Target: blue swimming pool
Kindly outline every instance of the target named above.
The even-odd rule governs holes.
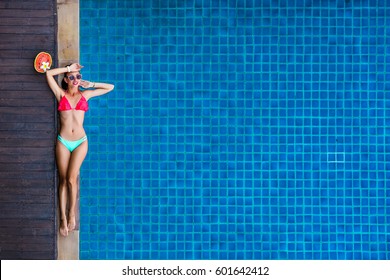
[[[82,168],[80,259],[301,259],[390,259],[390,102],[387,97],[390,86],[390,6],[388,1],[351,1],[183,0],[159,1],[155,0],[111,1],[80,0],[81,63],[86,66],[82,73],[87,80],[113,82],[116,86],[115,91],[106,96],[91,100],[86,125],[90,146],[88,156]]]

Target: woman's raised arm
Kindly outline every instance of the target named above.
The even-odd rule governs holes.
[[[114,85],[112,84],[96,82],[92,82],[83,80],[81,83],[81,86],[87,88],[94,88],[94,90],[88,90],[84,91],[84,96],[88,99],[98,96],[106,94],[114,89]]]

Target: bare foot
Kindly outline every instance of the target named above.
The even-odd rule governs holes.
[[[67,221],[65,220],[61,220],[60,225],[60,234],[65,237],[68,236],[68,230]]]
[[[68,228],[70,232],[74,230],[76,226],[76,224],[75,215],[69,215],[69,217]]]

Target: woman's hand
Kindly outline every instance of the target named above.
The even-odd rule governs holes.
[[[81,65],[77,63],[74,63],[70,65],[69,68],[71,72],[77,72],[81,70],[84,66]]]
[[[86,80],[81,80],[80,82],[80,86],[84,88],[92,88],[94,85],[94,83]]]

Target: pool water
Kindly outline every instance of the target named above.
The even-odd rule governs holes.
[[[81,172],[81,214],[80,259],[271,259],[308,260],[349,259],[390,259],[390,162],[390,102],[387,97],[390,86],[390,9],[388,1],[354,1],[180,0],[160,1],[156,0],[110,1],[80,0],[80,43],[84,77],[89,80],[115,83],[115,90],[107,95],[91,100],[85,126],[89,137],[89,152]]]

